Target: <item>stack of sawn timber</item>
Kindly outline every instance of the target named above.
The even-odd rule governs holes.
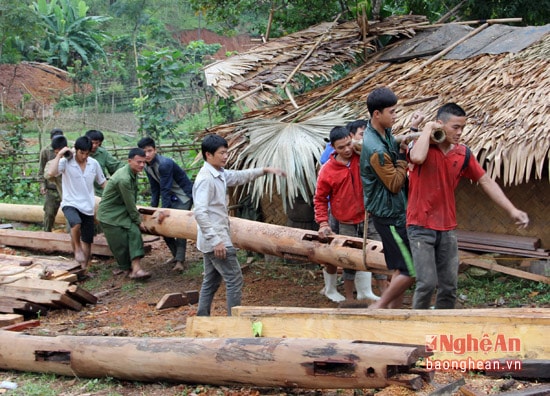
[[[504,254],[508,254],[526,257],[543,258],[550,258],[550,250],[541,249],[541,238],[480,232],[461,230],[457,230],[458,245],[460,249],[478,251],[499,253]]]
[[[0,313],[16,313],[28,316],[45,315],[50,309],[64,309],[81,310],[85,304],[97,304],[97,298],[92,294],[72,283],[77,279],[77,274],[81,272],[80,266],[73,261],[65,261],[12,255],[0,254]]]

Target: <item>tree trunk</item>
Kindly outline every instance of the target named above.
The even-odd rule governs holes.
[[[111,377],[120,379],[152,382],[165,381],[219,385],[246,385],[272,387],[331,388],[368,388],[383,387],[395,382],[389,376],[413,367],[419,357],[432,355],[425,352],[423,346],[398,344],[366,343],[349,340],[295,339],[279,338],[245,338],[223,339],[74,336],[59,336],[55,337],[33,336],[7,331],[0,331],[0,369],[54,373],[62,375],[92,378]]]
[[[231,238],[234,245],[239,248],[260,253],[281,257],[288,259],[321,264],[330,264],[343,268],[348,268],[362,271],[367,270],[374,272],[389,273],[382,250],[382,245],[380,241],[367,240],[366,249],[366,268],[363,262],[363,239],[339,235],[330,236],[326,242],[321,242],[316,231],[294,228],[231,217]],[[149,234],[170,237],[196,240],[197,234],[197,225],[192,211],[141,207],[140,211]],[[41,222],[43,218],[43,211],[41,206],[34,205],[0,204],[0,218],[11,220],[27,222]],[[63,215],[58,214],[56,221],[64,221]],[[96,207],[99,202],[96,198]]]

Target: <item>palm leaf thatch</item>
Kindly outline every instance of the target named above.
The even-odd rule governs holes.
[[[241,99],[249,109],[256,109],[266,103],[278,103],[282,101],[280,93],[286,84],[299,88],[294,78],[295,74],[300,74],[311,80],[321,77],[330,80],[335,65],[355,63],[357,54],[375,51],[376,47],[375,43],[380,34],[411,37],[414,33],[412,27],[428,22],[425,16],[406,15],[390,17],[383,21],[367,26],[363,26],[355,21],[341,23],[331,22],[321,23],[310,28],[258,46],[244,53],[211,64],[203,68],[208,85],[213,87],[219,96],[225,98],[234,97],[236,101]]]
[[[550,161],[550,135],[547,130],[550,123],[550,49],[550,35],[545,35],[541,41],[516,54],[480,55],[462,60],[444,59],[435,60],[425,67],[422,58],[402,63],[379,63],[374,58],[339,81],[295,98],[298,110],[289,102],[248,113],[239,123],[218,126],[209,131],[228,137],[236,144],[234,155],[248,144],[244,138],[257,123],[262,125],[283,121],[289,124],[299,124],[313,117],[326,116],[331,126],[341,125],[341,120],[329,119],[330,113],[346,107],[346,118],[368,118],[366,112],[366,97],[378,85],[390,85],[399,98],[398,120],[393,129],[398,134],[407,132],[414,112],[420,110],[427,114],[427,120],[433,119],[438,108],[444,103],[455,102],[464,107],[468,114],[468,124],[462,136],[463,142],[469,146],[493,179],[500,178],[504,185],[517,185],[529,181],[534,173],[536,179],[542,179]],[[247,162],[245,157],[255,155],[250,147],[239,156],[238,166],[253,163],[258,166],[275,165],[271,158],[266,163],[260,155],[252,162]],[[311,180],[298,173],[290,173],[288,184],[311,187]],[[318,147],[311,146],[305,151],[299,150],[300,155],[315,157],[319,154]],[[271,148],[274,157],[278,156],[286,143],[279,145]],[[287,153],[284,160],[290,162],[303,160]],[[273,129],[272,133],[276,135],[278,130]],[[270,141],[278,142],[275,136]],[[407,74],[412,70],[417,70],[412,74]]]
[[[264,120],[249,122],[243,125],[248,131],[249,142],[245,149],[239,154],[235,166],[239,168],[249,168],[270,166],[282,169],[286,172],[288,178],[276,178],[271,175],[257,179],[249,185],[247,192],[252,194],[253,199],[257,204],[264,193],[271,197],[274,192],[284,197],[288,197],[288,202],[292,206],[295,199],[301,195],[307,202],[315,189],[317,174],[318,159],[326,145],[325,139],[334,125],[343,125],[354,119],[349,117],[349,109],[343,108],[339,110],[319,115],[298,123],[286,122],[278,120]],[[283,204],[286,211],[286,199]]]

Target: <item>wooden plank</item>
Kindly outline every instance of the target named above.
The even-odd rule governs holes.
[[[492,260],[488,260],[479,258],[461,258],[461,264],[466,264],[503,273],[506,274],[525,279],[541,282],[546,284],[550,284],[550,277],[542,275],[534,274],[529,272],[500,265],[496,263]]]
[[[162,309],[182,306],[187,304],[187,298],[181,293],[171,293],[169,294],[165,294],[161,299],[156,305],[156,309],[158,310]]]
[[[395,340],[409,344],[425,344],[428,337],[437,336],[440,342],[445,336],[447,340],[482,339],[486,335],[494,345],[495,340],[504,340],[519,339],[520,348],[514,347],[506,351],[493,349],[486,352],[473,348],[461,354],[444,348],[434,351],[434,359],[497,359],[502,357],[545,359],[550,358],[550,344],[539,342],[550,332],[550,308],[539,308],[531,310],[521,309],[440,310],[387,310],[311,308],[263,307],[233,307],[231,317],[190,317],[187,321],[186,336],[214,338],[253,337],[252,325],[256,322],[262,322],[262,337],[271,337],[343,339],[361,340],[372,342],[385,342]]]
[[[82,288],[76,285],[71,285],[68,290],[68,294],[71,298],[76,300],[84,304],[97,304],[98,298],[94,295]]]
[[[0,230],[0,238],[3,244],[9,246],[26,248],[48,252],[57,252],[72,253],[72,248],[69,234],[65,233],[34,231],[10,230]],[[112,253],[104,236],[101,234],[95,236],[91,248],[91,253],[94,255],[107,256],[111,257]],[[160,236],[144,235],[143,237],[146,253],[151,251],[151,246],[147,244],[160,239]]]
[[[0,236],[2,243],[8,246],[26,248],[48,252],[57,252],[72,253],[72,248],[69,234],[64,233],[37,231],[5,230],[0,230]],[[92,245],[92,254],[106,256],[113,256],[109,248],[104,237],[100,236],[96,236]]]
[[[462,249],[478,251],[495,253],[508,254],[525,257],[544,258],[550,257],[550,250],[545,250],[540,249],[529,251],[531,250],[523,250],[511,248],[492,246],[463,242],[458,244],[459,248]]]
[[[48,310],[45,306],[26,301],[21,300],[13,298],[2,296],[0,299],[0,312],[7,313],[30,314],[37,314],[46,315]]]
[[[73,302],[69,301],[64,297],[70,298],[63,294],[51,289],[33,289],[25,287],[20,287],[9,284],[7,285],[0,285],[0,294],[4,296],[24,300],[38,304],[42,304],[50,307],[69,306],[74,307],[78,306]],[[63,304],[62,300],[67,302]],[[58,301],[58,305],[54,304]],[[80,310],[82,307],[80,304]]]
[[[70,283],[65,281],[53,280],[22,278],[14,282],[7,285],[7,286],[11,286],[30,289],[49,290],[55,291],[61,294],[65,294],[69,289]]]
[[[28,329],[28,328],[37,327],[41,324],[39,320],[28,320],[30,321],[26,321],[17,323],[7,326],[2,327],[1,330],[10,331],[22,331]]]
[[[537,237],[533,237],[501,234],[463,230],[456,230],[456,233],[459,243],[463,242],[477,244],[513,248],[523,250],[535,250],[541,247],[541,239]]]
[[[528,389],[509,391],[511,392],[500,393],[501,396],[505,395],[514,396],[548,396],[550,393],[550,385],[546,384],[540,384],[540,385],[527,388]]]
[[[66,273],[73,272],[80,269],[80,265],[72,259],[68,259],[64,257],[53,257],[45,258],[33,256],[24,256],[0,254],[0,275],[9,274],[14,274],[24,272],[26,276],[32,275],[38,279],[45,269],[52,272],[54,276],[61,276]]]
[[[547,380],[550,379],[550,359],[543,360],[529,359],[520,360],[519,362],[502,359],[498,359],[498,363],[489,369],[485,370],[485,375],[493,377],[510,377],[518,379],[543,379]],[[522,367],[515,367],[519,365]]]
[[[12,325],[16,323],[23,322],[24,319],[22,315],[16,314],[0,314],[0,327],[2,327]]]

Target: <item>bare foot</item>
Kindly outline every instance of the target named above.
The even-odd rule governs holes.
[[[172,271],[184,271],[185,269],[185,268],[181,261],[177,261],[175,266],[172,269]]]
[[[175,258],[171,258],[167,260],[163,263],[163,265],[167,265],[172,264],[177,261],[176,260]]]
[[[141,269],[140,269],[136,271],[132,271],[128,276],[130,279],[139,280],[145,280],[151,277],[151,273]]]

